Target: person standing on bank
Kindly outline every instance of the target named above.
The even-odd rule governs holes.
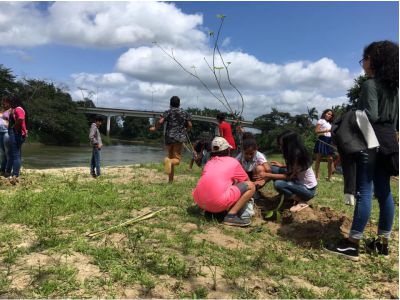
[[[22,146],[27,136],[27,131],[25,121],[25,111],[22,107],[22,102],[16,97],[12,97],[9,102],[11,107],[11,112],[9,116],[9,124],[8,128],[9,142],[10,151],[6,169],[8,170],[12,170],[10,178],[10,182],[14,184],[18,183],[20,174],[21,162],[21,152]]]
[[[96,116],[94,123],[91,124],[91,126],[89,134],[89,138],[92,148],[92,152],[90,168],[90,173],[93,178],[96,178],[101,175],[100,163],[101,157],[100,152],[103,145],[102,142],[101,135],[99,129],[104,119],[100,116]]]
[[[9,114],[7,106],[3,106],[0,110],[0,161],[1,159],[0,166],[0,176],[9,176],[6,171],[7,163],[9,159],[9,139],[8,130],[9,118]]]
[[[363,232],[371,214],[372,198],[372,188],[379,203],[379,210],[378,237],[366,241],[365,245],[367,253],[376,253],[385,256],[389,256],[389,243],[394,217],[395,208],[390,185],[390,176],[398,173],[398,155],[399,148],[397,136],[398,129],[399,105],[398,91],[399,85],[399,45],[389,41],[380,41],[372,43],[365,48],[360,62],[368,78],[361,86],[361,90],[357,108],[365,111],[374,130],[380,145],[378,153],[375,149],[358,152],[356,159],[356,202],[351,229],[348,237],[335,244],[329,244],[325,246],[326,250],[353,260],[358,261],[359,243],[363,236]]]
[[[180,99],[177,95],[170,98],[170,109],[164,112],[154,127],[153,125],[149,130],[153,132],[160,128],[166,121],[165,142],[168,153],[164,160],[164,168],[166,173],[169,177],[168,183],[172,183],[174,178],[174,167],[181,163],[183,143],[187,141],[187,132],[192,126],[191,119],[191,115],[180,107]]]
[[[327,181],[331,181],[333,170],[333,152],[331,134],[331,124],[334,117],[332,109],[327,109],[323,111],[320,119],[317,122],[316,126],[315,131],[318,136],[318,139],[315,144],[314,151],[316,155],[315,166],[315,174],[317,179],[319,179],[319,172],[320,164],[322,156],[326,156],[328,160],[328,175],[326,179]]]
[[[219,127],[218,125],[219,131],[219,136],[223,137],[229,144],[231,147],[230,152],[230,156],[232,153],[232,151],[236,150],[236,144],[233,136],[232,131],[231,125],[227,122],[225,121],[225,117],[226,118],[224,113],[218,113],[216,117],[219,123]]]

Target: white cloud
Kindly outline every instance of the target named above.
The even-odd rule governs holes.
[[[71,92],[74,99],[82,99],[82,87],[88,96],[90,92],[97,105],[107,107],[124,107],[134,109],[146,109],[163,110],[168,107],[169,99],[173,94],[181,97],[183,107],[205,107],[226,110],[222,104],[207,92],[201,82],[183,70],[157,47],[151,43],[156,41],[169,52],[172,47],[175,56],[189,71],[196,72],[215,95],[219,95],[217,85],[209,68],[212,61],[212,50],[207,43],[207,35],[201,30],[203,20],[200,14],[185,14],[173,4],[164,2],[60,2],[51,2],[46,9],[34,2],[0,2],[0,47],[35,46],[49,44],[60,44],[85,48],[130,48],[115,61],[115,69],[103,74],[92,74],[85,72],[82,62],[82,72],[70,75],[72,79]],[[346,90],[353,85],[353,79],[357,74],[350,74],[348,69],[339,67],[331,58],[323,57],[315,61],[296,61],[283,64],[266,63],[254,56],[238,50],[232,51],[223,50],[232,43],[231,38],[225,38],[221,43],[222,55],[226,64],[230,61],[229,68],[230,79],[243,94],[245,103],[244,116],[250,119],[269,112],[272,107],[295,114],[305,113],[308,107],[316,107],[320,111],[328,107],[346,102]],[[237,92],[227,81],[224,68],[221,72],[222,87],[233,110],[241,110],[241,100]],[[217,58],[216,67],[224,66]],[[21,55],[25,52],[14,52]]]
[[[0,45],[15,46],[34,46],[52,43],[72,45],[83,47],[94,47],[107,48],[129,46],[148,45],[155,41],[187,47],[199,47],[206,41],[206,35],[197,28],[202,22],[202,16],[197,14],[190,15],[182,13],[175,5],[161,2],[68,2],[52,2],[46,11],[33,3],[17,2],[0,2]]]

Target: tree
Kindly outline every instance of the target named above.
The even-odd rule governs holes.
[[[11,95],[9,94],[14,91],[16,87],[15,78],[15,77],[12,73],[11,69],[5,68],[1,63],[0,66],[0,97]]]
[[[307,114],[309,119],[312,124],[315,119],[315,121],[319,119],[318,112],[316,108],[315,107],[309,108],[307,106]]]
[[[368,77],[365,75],[361,75],[354,79],[354,86],[349,89],[346,94],[349,99],[349,104],[345,107],[348,109],[354,108],[357,107],[358,102],[361,90],[361,86],[363,82],[367,80]]]
[[[82,100],[76,101],[77,106],[82,107],[90,108],[94,108],[96,107],[93,101],[94,100],[92,100],[88,98],[84,98],[84,100]]]
[[[19,97],[24,100],[24,104],[27,114],[27,126],[30,132],[34,132],[38,137],[39,141],[45,144],[67,145],[72,144],[77,144],[83,141],[87,141],[88,127],[87,121],[83,113],[76,112],[77,104],[72,100],[70,95],[57,88],[51,83],[39,80],[28,80],[25,82],[18,82]],[[35,93],[31,94],[34,89]]]

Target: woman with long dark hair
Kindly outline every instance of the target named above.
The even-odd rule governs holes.
[[[267,173],[263,171],[253,177],[257,180],[263,179],[266,180],[274,180],[274,186],[277,191],[288,199],[293,200],[295,205],[289,209],[293,212],[298,212],[310,206],[306,203],[316,195],[317,181],[314,173],[312,169],[312,160],[300,136],[294,132],[289,130],[280,134],[277,138],[277,142],[282,152],[286,164],[274,161],[270,162],[271,166],[271,173]]]
[[[363,236],[363,232],[371,213],[372,199],[372,187],[374,187],[374,193],[378,200],[380,208],[377,238],[367,240],[365,245],[367,252],[377,253],[385,256],[389,255],[389,242],[394,216],[394,203],[390,185],[390,176],[398,173],[398,151],[399,147],[397,138],[399,107],[398,93],[399,83],[399,45],[389,41],[380,41],[372,43],[365,48],[360,62],[368,78],[362,85],[357,109],[365,111],[378,139],[380,145],[379,150],[374,149],[358,152],[356,160],[356,203],[351,230],[347,239],[342,239],[336,244],[327,245],[325,249],[353,260],[358,260],[359,242]]]

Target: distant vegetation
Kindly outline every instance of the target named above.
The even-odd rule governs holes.
[[[57,87],[53,83],[40,80],[27,79],[17,80],[10,69],[0,64],[0,96],[5,97],[15,95],[22,100],[27,113],[27,124],[30,139],[46,144],[65,145],[75,145],[81,143],[87,143],[88,129],[94,116],[81,113],[76,110],[77,106],[90,107],[96,107],[90,97],[79,101],[73,101],[70,95],[65,87]],[[319,114],[314,106],[303,114],[295,115],[272,108],[271,112],[255,118],[254,124],[263,131],[257,137],[260,150],[266,152],[275,152],[279,151],[276,146],[276,137],[282,130],[291,129],[302,135],[309,149],[312,149],[316,138],[314,131],[315,121],[319,118]],[[128,117],[111,117],[111,137],[127,140],[162,140],[162,131],[152,133],[148,131],[149,120],[144,118]],[[332,107],[336,115],[356,105],[358,98],[361,83],[366,79],[363,75],[355,79],[355,84],[348,92],[349,103],[338,106]],[[190,139],[194,141],[201,136],[206,135],[212,137],[215,131],[215,125],[203,122],[194,122],[193,127],[189,135]],[[214,117],[222,111],[215,109],[201,108],[189,108],[188,110],[191,114],[195,114]],[[105,135],[106,129],[106,121],[99,130]]]

